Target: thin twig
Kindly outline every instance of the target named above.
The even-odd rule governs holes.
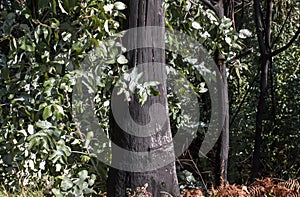
[[[258,78],[260,72],[258,71],[254,78],[249,87],[246,91],[246,92],[243,97],[242,101],[240,102],[237,110],[233,116],[233,117],[230,123],[230,127],[231,127],[236,117],[240,111],[242,106],[244,103],[248,95],[248,94],[250,91],[254,83],[257,79],[257,76]]]
[[[300,33],[300,24],[295,34],[289,42],[284,46],[274,51],[270,54],[267,56],[272,57],[273,57],[284,51],[290,47],[296,40],[298,37]]]
[[[276,44],[277,41],[282,33],[285,26],[287,22],[287,21],[289,18],[291,14],[293,7],[291,7],[288,13],[284,22],[281,27],[279,32],[274,40],[271,45],[271,48],[273,48],[274,44]]]
[[[208,8],[212,10],[216,13],[218,13],[218,11],[215,6],[210,2],[212,1],[206,0],[201,0],[207,7],[208,5]]]

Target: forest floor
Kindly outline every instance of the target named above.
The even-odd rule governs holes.
[[[223,183],[220,187],[216,188],[213,187],[208,190],[192,189],[185,189],[179,197],[300,197],[300,186],[299,181],[295,179],[293,180],[281,181],[275,180],[271,178],[266,178],[262,180],[257,179],[254,183],[248,186],[244,185],[226,184]],[[11,194],[8,192],[0,189],[0,197],[45,197],[42,191],[33,191],[25,188],[17,194]],[[139,187],[134,191],[129,194],[128,193],[128,197],[154,197],[147,191],[147,187]],[[159,197],[175,197],[165,192]],[[96,196],[102,197],[106,197],[106,192]]]
[[[222,184],[221,186],[216,189],[213,188],[209,191],[204,192],[200,190],[185,190],[185,193],[180,197],[205,197],[207,196],[214,197],[218,196],[219,197],[266,197],[264,196],[271,197],[300,197],[300,185],[298,180],[291,180],[278,182],[270,178],[266,178],[262,180],[256,180],[251,186],[239,185]]]
[[[237,185],[233,184],[233,185],[223,183],[220,187],[216,188],[212,187],[209,191],[203,191],[199,189],[184,190],[184,193],[179,196],[182,197],[300,197],[300,185],[298,180],[293,180],[291,179],[287,181],[276,181],[270,178],[266,178],[262,180],[257,179],[253,184],[249,186],[241,185]],[[134,193],[127,197],[152,197],[149,192],[146,191],[146,188],[142,187],[137,189]],[[163,197],[172,197],[172,195],[166,193]],[[104,193],[103,197],[107,196]]]

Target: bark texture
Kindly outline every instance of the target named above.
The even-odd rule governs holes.
[[[224,106],[223,105],[224,122],[222,127],[221,134],[218,141],[216,160],[217,165],[215,175],[216,173],[216,178],[215,182],[217,186],[221,185],[221,181],[227,182],[228,157],[229,151],[229,107],[228,90],[228,86],[226,68],[226,63],[225,63],[220,59],[223,59],[219,57],[218,64],[221,76],[222,76],[223,89],[221,91],[221,96],[223,100]]]
[[[261,57],[261,61],[260,70],[261,74],[260,85],[260,94],[257,108],[256,119],[255,143],[254,148],[253,157],[252,174],[252,178],[256,178],[258,176],[260,165],[260,156],[262,140],[263,126],[263,117],[266,106],[266,100],[268,88],[268,73],[269,67],[272,62],[272,57],[268,55],[271,54],[271,34],[272,12],[272,7],[273,5],[271,0],[267,0],[266,17],[266,21],[263,20],[262,11],[260,7],[260,1],[254,0],[254,5],[256,28],[257,34],[260,51]]]
[[[226,64],[222,56],[219,51],[215,51],[215,60],[218,65],[222,79],[223,84],[223,88],[221,92],[224,105],[224,123],[222,128],[220,137],[218,141],[217,148],[216,160],[215,175],[215,183],[217,186],[221,184],[221,180],[227,183],[227,168],[228,164],[229,144],[229,109],[228,90],[228,86],[226,70]],[[216,1],[208,0],[202,0],[202,2],[215,12],[220,19],[221,19],[225,16],[229,18],[234,22],[234,0],[220,0]]]
[[[166,83],[166,71],[164,67],[151,64],[154,62],[165,63],[165,55],[163,49],[149,48],[143,48],[130,51],[126,54],[131,68],[143,64],[140,68],[139,72],[143,72],[146,81],[156,80],[160,82],[158,89],[161,95],[148,97],[146,102],[142,107],[138,102],[137,96],[133,95],[129,105],[129,109],[132,119],[137,123],[141,125],[147,125],[151,120],[149,114],[150,106],[156,103],[160,103],[164,108],[164,114],[166,120],[162,128],[158,128],[156,133],[148,137],[137,137],[126,133],[112,118],[111,131],[112,141],[117,144],[121,148],[136,152],[147,151],[151,151],[162,147],[173,148],[172,136],[168,114]],[[171,162],[166,166],[152,171],[144,172],[132,172],[119,170],[114,168],[110,168],[108,182],[108,197],[118,197],[126,196],[126,188],[134,189],[148,184],[148,190],[154,197],[164,196],[166,192],[174,196],[179,196],[179,190],[175,166],[175,162]],[[123,29],[146,26],[160,26],[164,27],[164,11],[162,7],[162,0],[129,0],[124,2],[127,6],[125,13],[127,20],[121,22]],[[117,158],[113,151],[118,151],[114,145],[113,148],[112,162],[120,162],[121,158]],[[134,162],[140,162],[135,158],[129,158]],[[146,73],[155,73],[151,77]],[[175,153],[171,150],[170,154]],[[139,39],[141,42],[143,39]],[[162,31],[162,36],[164,35]],[[148,65],[144,63],[149,63]]]

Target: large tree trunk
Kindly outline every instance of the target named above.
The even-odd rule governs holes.
[[[161,128],[157,128],[156,133],[147,137],[139,137],[128,134],[112,118],[111,131],[111,135],[112,141],[120,147],[127,150],[135,152],[145,152],[154,150],[165,146],[171,150],[169,154],[174,154],[173,149],[172,136],[168,114],[166,83],[166,71],[164,66],[155,65],[153,62],[165,63],[164,49],[150,48],[133,49],[127,53],[130,68],[143,64],[142,66],[139,66],[139,71],[144,73],[145,80],[153,80],[161,82],[158,88],[160,95],[148,97],[146,102],[142,107],[139,103],[136,95],[132,96],[128,106],[132,119],[140,125],[147,125],[151,120],[149,114],[149,107],[156,103],[160,103],[164,108],[163,115],[166,121]],[[126,188],[134,189],[148,184],[148,191],[155,197],[163,196],[167,193],[173,196],[179,196],[179,190],[175,166],[175,162],[171,161],[168,165],[146,172],[134,172],[135,168],[130,171],[125,171],[114,168],[110,168],[108,182],[108,197],[119,197],[126,196]],[[160,26],[164,27],[164,11],[162,7],[162,0],[129,0],[124,2],[127,6],[125,13],[127,20],[122,23],[123,29],[146,26]],[[133,162],[140,162],[136,157],[124,158],[118,153],[119,149],[113,145],[112,148],[112,162],[123,162],[122,159],[129,160]],[[141,132],[150,132],[141,128]],[[144,38],[136,40],[143,42]],[[161,112],[154,111],[153,115]],[[159,154],[154,160],[160,158]],[[142,169],[143,165],[138,167]]]

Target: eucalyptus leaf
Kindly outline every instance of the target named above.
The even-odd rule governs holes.
[[[72,186],[73,188],[73,183],[68,177],[64,176],[62,178],[61,184],[61,188],[66,191],[67,190],[71,188]]]
[[[192,23],[192,27],[197,30],[200,30],[201,29],[201,25],[196,21],[193,21]]]
[[[51,123],[47,121],[43,121],[39,120],[39,121],[35,123],[36,126],[43,129],[47,129],[53,126],[52,125]]]
[[[120,55],[117,60],[118,63],[121,64],[127,64],[128,62],[128,61],[124,55]]]
[[[126,9],[126,5],[122,2],[118,2],[120,1],[114,3],[114,8],[116,8],[118,10],[122,10]]]
[[[43,119],[45,120],[52,116],[52,105],[48,105],[50,106],[45,107],[43,111]]]

